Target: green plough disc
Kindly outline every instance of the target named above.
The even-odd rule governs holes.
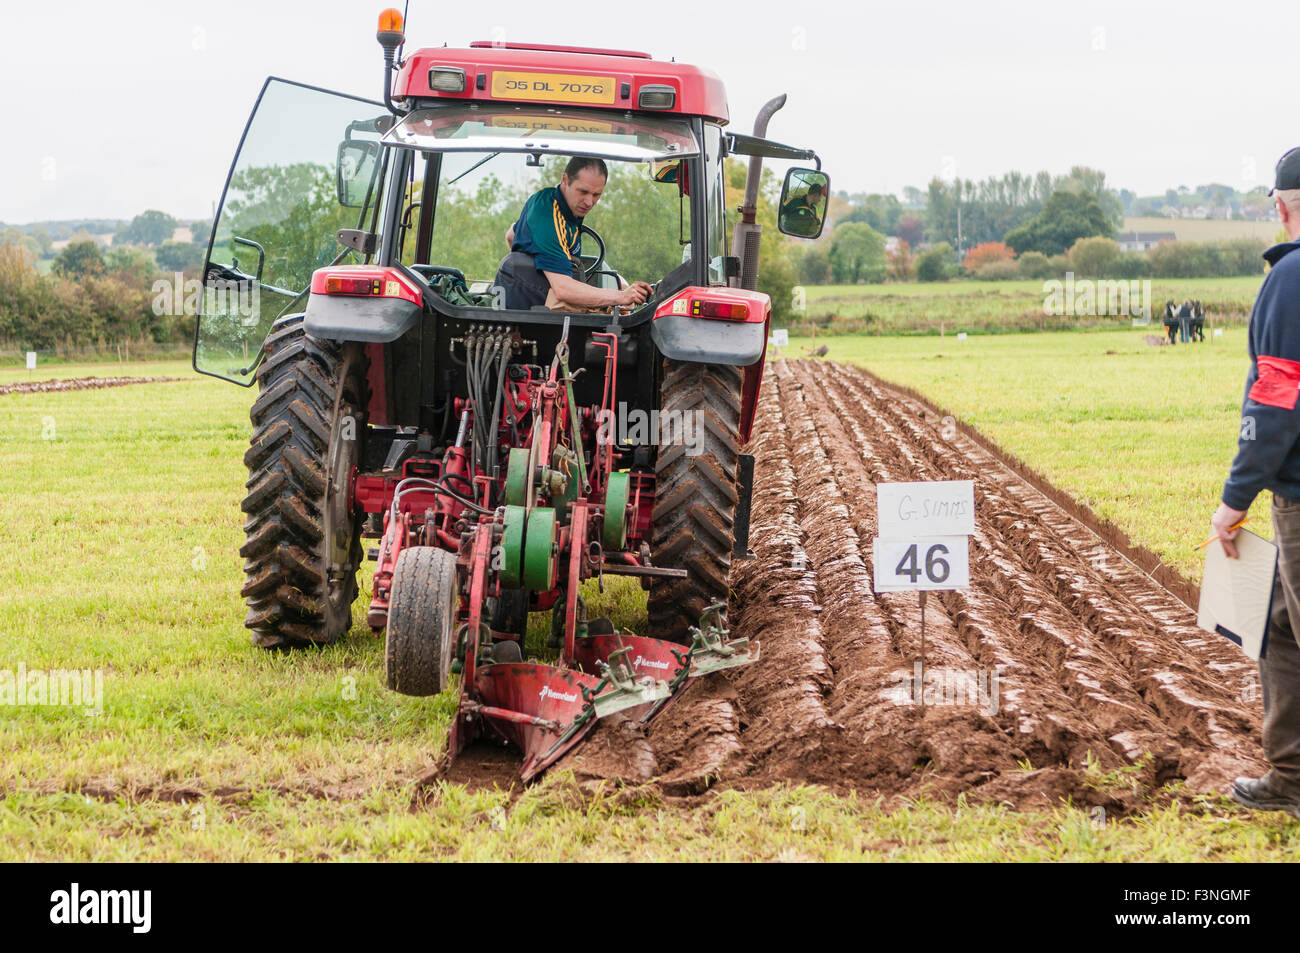
[[[529,481],[529,463],[530,451],[526,448],[512,448],[509,452],[507,467],[505,490],[505,503],[510,506],[526,507]]]
[[[555,587],[557,525],[556,510],[546,507],[536,507],[528,515],[524,544],[523,577],[524,586],[537,591],[549,591]]]
[[[630,475],[624,472],[615,472],[610,474],[608,482],[605,503],[603,538],[603,547],[609,551],[621,551],[625,548],[627,532],[627,511],[630,483]]]
[[[515,589],[522,587],[525,540],[526,514],[524,507],[516,505],[507,505],[505,509],[504,528],[502,539],[502,562],[500,570],[501,585],[505,588]]]

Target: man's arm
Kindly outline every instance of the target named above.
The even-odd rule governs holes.
[[[512,251],[513,249],[515,234],[515,227],[512,223],[508,228],[505,235],[507,244]]]
[[[641,304],[651,295],[652,289],[646,282],[638,281],[627,287],[619,290],[597,288],[579,281],[570,276],[550,271],[543,271],[557,299],[567,304],[582,308]]]

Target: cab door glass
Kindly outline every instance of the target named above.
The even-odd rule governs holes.
[[[339,228],[370,228],[380,195],[378,165],[383,160],[377,143],[389,120],[379,104],[274,78],[267,81],[252,114],[226,186],[204,269],[204,292],[196,332],[194,363],[196,370],[247,385],[254,379],[256,358],[275,319],[304,309],[312,271],[334,263],[361,260],[336,240]]]
[[[725,265],[726,247],[725,202],[722,149],[722,134],[718,125],[704,124],[705,153],[706,215],[705,221],[708,269],[708,280],[711,285],[726,285],[727,281]]]

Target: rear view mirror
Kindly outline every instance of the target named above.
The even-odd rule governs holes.
[[[778,225],[780,231],[791,236],[803,238],[817,238],[821,233],[825,223],[830,178],[823,172],[805,168],[793,168],[787,173],[779,204]]]
[[[378,173],[380,145],[376,142],[364,140],[350,140],[340,143],[338,148],[337,171],[337,197],[340,205],[350,208],[364,208],[372,201]]]
[[[689,166],[683,159],[673,159],[651,163],[651,177],[654,182],[677,184],[679,188],[679,194],[690,195]]]

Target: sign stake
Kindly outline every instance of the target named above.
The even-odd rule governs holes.
[[[925,610],[927,602],[927,591],[922,589],[918,591],[918,600],[920,611],[920,657],[918,663],[920,667],[921,695],[919,702],[923,714],[925,709],[923,686],[926,648],[925,637]]]

